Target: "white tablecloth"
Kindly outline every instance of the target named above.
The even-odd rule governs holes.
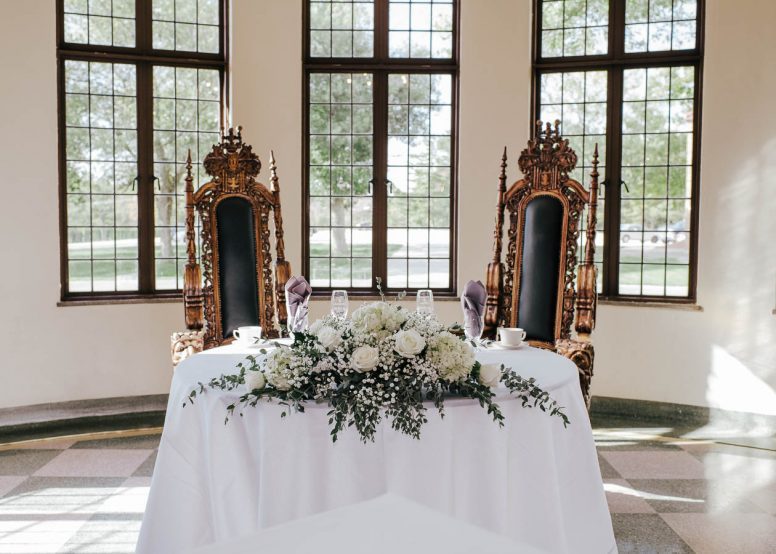
[[[514,351],[490,349],[477,353],[481,363],[504,363],[525,377],[534,377],[564,408],[572,424],[565,430],[560,419],[534,409],[523,409],[519,401],[498,393],[507,424],[501,429],[478,404],[466,399],[447,400],[444,420],[431,408],[419,442],[381,425],[374,443],[363,445],[352,428],[332,445],[325,405],[309,405],[305,412],[280,419],[281,406],[263,402],[224,424],[225,409],[242,391],[224,392],[211,390],[197,398],[195,406],[180,407],[196,383],[232,371],[249,351],[228,345],[186,359],[177,369],[172,383],[166,420],[138,545],[138,553],[185,553],[198,546],[231,539],[312,514],[391,493],[409,498],[433,509],[549,552],[606,553],[616,549],[590,425],[573,363],[553,353],[529,347]]]

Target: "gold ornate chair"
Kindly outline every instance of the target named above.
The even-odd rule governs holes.
[[[250,146],[242,142],[242,128],[238,126],[236,135],[232,127],[204,159],[205,172],[212,178],[194,192],[191,158],[189,153],[185,183],[186,205],[186,237],[188,261],[185,267],[183,292],[186,330],[172,335],[172,356],[174,365],[196,352],[230,342],[233,330],[240,326],[261,325],[266,336],[275,337],[279,335],[277,324],[286,325],[285,284],[290,276],[290,264],[285,260],[279,182],[273,153],[270,158],[270,188],[255,180],[261,169],[261,162]],[[201,266],[197,263],[196,251],[195,209],[200,219]],[[270,214],[274,224],[276,257],[273,274],[270,238]]]
[[[598,153],[597,144],[593,158],[589,193],[579,182],[568,177],[577,164],[577,155],[559,133],[560,122],[556,121],[554,127],[537,122],[537,132],[517,160],[524,177],[506,188],[506,148],[502,160],[498,189],[498,197],[493,256],[487,271],[487,301],[485,315],[485,336],[494,337],[498,326],[523,327],[531,345],[553,350],[571,359],[577,365],[582,393],[589,407],[590,384],[593,373],[594,349],[589,337],[594,327],[597,298],[594,258],[598,179]],[[575,291],[575,273],[577,269],[577,247],[583,210],[588,205],[584,260],[580,265]],[[509,219],[507,238],[506,265],[502,261],[502,241],[505,209]],[[571,323],[575,323],[576,336],[572,338]]]

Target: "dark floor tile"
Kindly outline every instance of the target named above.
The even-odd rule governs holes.
[[[692,549],[671,529],[658,514],[613,514],[612,519],[619,554],[631,553],[646,554],[658,553],[663,554],[672,554],[693,553]]]
[[[98,512],[106,500],[116,492],[125,479],[121,478],[46,477],[34,476],[27,479],[8,494],[3,500],[3,518],[15,516],[30,519],[39,520],[50,518],[61,520],[76,521],[83,520],[91,514]]]
[[[620,474],[616,471],[610,463],[599,453],[598,456],[598,460],[601,473],[603,479],[614,479],[621,478]]]
[[[61,450],[43,450],[25,449],[23,450],[12,450],[0,451],[0,475],[12,476],[25,475],[30,475],[48,463],[62,452]]]
[[[151,477],[154,469],[157,457],[158,452],[156,449],[135,471],[132,475],[134,477]]]
[[[636,490],[644,493],[642,497],[659,513],[760,513],[764,511],[746,497],[745,489],[733,484],[714,480],[696,479],[672,479],[668,480],[652,479],[628,479],[629,484]]]
[[[79,449],[95,449],[106,448],[129,449],[157,449],[160,441],[160,435],[155,434],[151,435],[144,435],[103,439],[79,441],[70,448]]]
[[[126,480],[126,478],[120,477],[65,477],[31,476],[9,493],[16,495],[40,491],[47,489],[81,489],[85,488],[96,489],[115,489],[121,486]]]

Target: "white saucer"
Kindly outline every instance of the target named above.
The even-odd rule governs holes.
[[[239,341],[235,341],[231,344],[239,348],[253,349],[257,349],[268,346],[268,344],[264,342],[255,343],[243,342]]]
[[[503,344],[499,342],[493,342],[492,345],[497,347],[497,348],[509,350],[515,350],[528,346],[528,344],[524,342],[519,345],[514,346],[510,345]]]

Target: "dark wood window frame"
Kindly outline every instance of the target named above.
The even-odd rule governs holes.
[[[60,235],[60,294],[62,302],[75,303],[79,301],[106,303],[113,301],[136,301],[160,299],[176,299],[180,297],[180,290],[154,290],[155,268],[154,245],[154,202],[153,83],[153,66],[165,66],[219,70],[220,77],[222,122],[227,107],[228,83],[226,76],[228,65],[228,0],[219,0],[219,45],[220,53],[206,53],[152,49],[152,0],[135,0],[135,47],[122,47],[64,42],[64,0],[56,0],[58,127],[59,201]],[[138,203],[138,291],[69,292],[68,272],[66,152],[65,94],[65,64],[67,60],[133,64],[137,69],[137,93],[138,177],[136,182]]]
[[[608,75],[605,185],[606,189],[603,261],[602,292],[599,297],[604,300],[630,302],[691,304],[697,301],[697,276],[701,130],[702,86],[704,41],[705,0],[697,0],[696,49],[625,53],[625,0],[609,0],[608,53],[604,55],[572,56],[557,58],[542,58],[541,30],[542,14],[542,0],[534,0],[533,13],[531,120],[530,133],[535,132],[533,123],[539,117],[539,78],[544,73],[564,71],[606,71]],[[619,279],[620,185],[612,187],[612,183],[621,183],[623,75],[626,69],[679,66],[692,66],[695,70],[695,92],[694,103],[691,217],[690,228],[688,296],[618,295]]]
[[[373,230],[372,272],[373,282],[377,276],[386,284],[387,270],[387,201],[388,195],[387,162],[387,148],[388,74],[395,73],[447,74],[452,76],[452,96],[450,214],[450,286],[446,288],[434,288],[434,294],[439,297],[457,297],[457,191],[459,70],[460,0],[453,0],[453,53],[450,59],[416,58],[393,58],[389,56],[389,0],[375,0],[374,35],[373,57],[336,58],[310,57],[310,0],[303,2],[303,35],[302,172],[304,179],[302,206],[302,257],[304,274],[310,276],[309,213],[310,184],[309,165],[309,78],[312,73],[331,73],[368,72],[374,74],[373,99]],[[379,292],[374,284],[371,288],[347,287],[349,296],[374,296]],[[315,287],[313,296],[328,296],[335,287]],[[416,292],[418,288],[402,287],[398,288],[383,288],[384,292],[395,294],[403,291]]]

